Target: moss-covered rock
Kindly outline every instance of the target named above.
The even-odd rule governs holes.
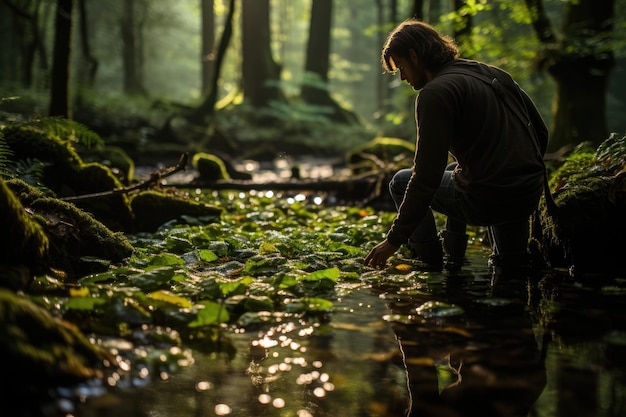
[[[0,263],[2,271],[0,278],[0,286],[17,290],[27,288],[34,275],[41,273],[46,270],[49,248],[48,238],[40,224],[27,212],[18,199],[2,179],[0,179],[0,224],[2,247],[0,254]]]
[[[123,183],[127,185],[135,179],[135,163],[123,149],[117,146],[100,146],[91,149],[79,150],[79,152],[84,162],[99,162],[111,169],[118,179]]]
[[[400,138],[388,137],[376,137],[360,147],[354,149],[346,154],[346,163],[353,174],[359,174],[372,171],[378,171],[384,168],[396,171],[400,168],[408,167],[412,166],[413,157],[415,152],[415,145],[412,143]]]
[[[203,152],[195,153],[192,159],[192,166],[197,169],[200,179],[206,181],[213,181],[227,179],[232,179],[223,160],[219,156]]]
[[[594,151],[584,144],[576,148],[550,177],[550,184],[558,210],[556,217],[549,216],[544,198],[540,204],[540,231],[535,234],[551,264],[558,267],[571,267],[576,273],[617,271],[626,272],[626,265],[621,258],[626,251],[626,169],[626,136],[613,135]]]
[[[76,149],[78,129],[81,135],[81,146],[101,144],[103,140],[94,133],[70,121],[58,119],[11,124],[3,127],[1,131],[7,145],[12,153],[12,159],[27,164],[37,160],[43,166],[42,175],[38,181],[55,195],[62,198],[90,194],[122,188],[124,185],[111,169],[103,164],[95,162],[84,163]],[[132,215],[127,197],[123,194],[116,194],[94,199],[85,199],[74,202],[77,206],[91,213],[111,229],[128,231],[132,226]]]
[[[106,359],[112,366],[115,362],[112,355],[98,346],[91,343],[74,325],[54,317],[46,310],[25,297],[18,296],[11,291],[0,288],[0,357],[10,361],[10,366],[4,366],[2,377],[2,396],[8,400],[2,406],[13,400],[22,408],[28,406],[23,401],[46,392],[50,386],[70,384],[102,376],[103,363]]]
[[[55,198],[49,197],[23,181],[15,179],[5,182],[9,189],[20,199],[22,204],[26,209],[39,223],[46,234],[50,244],[47,262],[50,267],[64,271],[71,277],[77,277],[93,272],[93,262],[87,262],[85,258],[94,257],[115,263],[120,262],[132,254],[133,248],[126,237],[120,232],[113,232],[91,215],[72,204]]]
[[[184,216],[204,218],[208,221],[221,215],[222,209],[198,202],[170,193],[166,193],[154,190],[147,190],[139,193],[131,197],[131,206],[135,216],[135,223],[138,231],[155,231],[159,227],[165,223],[173,220],[177,220],[184,223]]]
[[[130,200],[126,193],[117,193],[94,198],[83,199],[72,201],[76,206],[90,213],[109,228],[115,231],[132,231],[134,222],[132,210],[130,206]],[[97,162],[83,164],[79,167],[77,177],[73,183],[74,190],[73,193],[78,196],[88,194],[103,192],[107,192],[118,189],[123,188],[122,184],[109,168]]]

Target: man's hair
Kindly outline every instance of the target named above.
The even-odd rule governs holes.
[[[392,55],[396,57],[408,57],[410,54],[409,50],[413,49],[417,55],[421,65],[426,69],[436,73],[447,63],[459,57],[459,53],[455,42],[451,37],[439,33],[431,26],[414,18],[408,19],[401,23],[389,34],[382,50],[382,64],[385,71],[394,72],[398,69],[396,64],[393,60]]]

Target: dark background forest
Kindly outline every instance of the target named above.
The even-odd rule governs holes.
[[[601,143],[612,132],[626,132],[626,0],[529,0],[516,2],[501,0],[348,0],[182,0],[174,2],[159,0],[0,0],[0,7],[0,109],[6,122],[21,117],[59,116],[79,121],[102,136],[109,144],[122,145],[133,157],[170,151],[218,152],[238,158],[270,158],[277,153],[336,155],[379,136],[398,137],[414,142],[413,91],[396,76],[384,74],[380,64],[380,50],[387,33],[401,20],[416,16],[457,39],[463,57],[488,62],[509,71],[535,100],[552,132],[548,152],[571,148],[581,142]]]

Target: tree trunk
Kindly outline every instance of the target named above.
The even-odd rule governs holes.
[[[322,106],[328,106],[331,112],[329,118],[334,121],[342,123],[349,123],[358,121],[356,117],[341,107],[330,95],[328,87],[328,78],[331,36],[332,8],[332,0],[313,0],[312,5],[308,40],[306,52],[305,74],[311,78],[311,82],[303,85],[301,92],[302,99],[307,103]]]
[[[424,20],[424,0],[414,0],[412,3],[412,17],[413,17],[420,20]]]
[[[54,50],[51,80],[51,94],[48,114],[51,116],[61,116],[71,120],[72,116],[69,90],[70,80],[70,68],[73,0],[58,0],[57,7],[55,27]]]
[[[86,82],[89,87],[93,86],[98,66],[98,61],[92,56],[89,38],[88,16],[87,15],[86,0],[79,0],[79,14],[80,42],[83,58],[86,64]]]
[[[614,1],[610,0],[599,2],[592,0],[583,0],[568,3],[567,10],[563,25],[563,38],[559,39],[554,32],[541,0],[525,0],[531,13],[534,30],[544,47],[543,65],[555,79],[557,87],[553,109],[553,122],[548,151],[553,152],[565,146],[574,146],[584,141],[589,141],[597,146],[609,136],[606,118],[606,94],[611,71],[614,66],[614,58],[610,43],[613,29]]]
[[[139,40],[137,34],[138,33],[135,12],[135,0],[124,0],[124,12],[120,24],[122,39],[123,80],[123,90],[125,94],[136,94],[141,95],[145,94],[145,89],[143,86],[140,75],[140,59],[138,53],[139,50],[138,45]]]
[[[227,51],[233,32],[233,23],[236,3],[235,0],[229,0],[229,8],[224,27],[215,56],[215,62],[208,89],[206,90],[202,104],[191,112],[187,117],[192,123],[203,124],[206,119],[210,119],[214,113],[218,95],[218,83],[221,71],[223,60]]]
[[[19,80],[23,88],[30,88],[33,84],[33,77],[35,57],[37,51],[41,51],[44,47],[41,40],[41,29],[39,23],[40,8],[42,4],[40,0],[26,4],[16,4],[10,1],[5,1],[4,5],[10,9],[16,19],[6,21],[11,23],[10,26],[16,34],[17,42],[16,61],[19,62],[19,71],[13,71],[21,76]],[[11,56],[10,51],[16,47],[11,43],[8,47],[3,49],[7,56]],[[46,62],[42,62],[44,69],[47,64]]]
[[[271,101],[283,101],[284,97],[280,89],[276,84],[280,79],[280,67],[275,62],[272,56],[270,35],[269,12],[269,0],[243,0],[242,20],[243,24],[243,60],[242,65],[244,100],[248,103],[257,108],[267,107]]]
[[[202,64],[202,91],[205,93],[209,91],[212,87],[211,82],[212,78],[212,74],[215,69],[215,23],[214,0],[201,0],[201,8],[202,18],[201,23],[202,45],[201,66]]]

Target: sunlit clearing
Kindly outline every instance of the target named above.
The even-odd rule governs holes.
[[[206,381],[201,381],[196,384],[196,390],[199,392],[207,391],[213,389],[214,385],[210,382]]]
[[[259,403],[264,404],[269,404],[271,401],[271,396],[267,394],[260,394],[258,398]]]
[[[272,401],[272,405],[276,408],[282,408],[285,406],[285,402],[284,399],[280,398],[277,398]]]
[[[219,404],[215,406],[214,411],[216,415],[220,416],[225,415],[229,415],[232,411],[231,407],[225,404]]]

